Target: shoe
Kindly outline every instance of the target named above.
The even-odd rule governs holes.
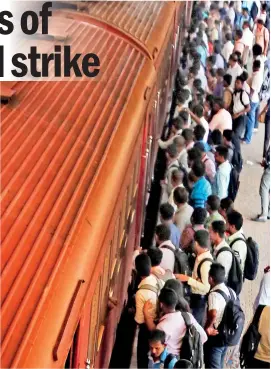
[[[251,219],[252,221],[261,222],[266,222],[267,220],[267,218],[266,217],[258,216],[255,218]]]
[[[254,128],[253,131],[255,133],[257,133],[258,132],[258,128]]]
[[[244,140],[242,140],[241,143],[244,144],[248,145],[250,143]]]

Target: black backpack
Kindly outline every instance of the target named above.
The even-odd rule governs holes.
[[[253,320],[250,325],[247,331],[244,335],[242,341],[240,349],[240,364],[241,368],[247,368],[252,361],[257,350],[258,345],[260,341],[261,337],[260,333],[258,332],[258,328],[259,322],[262,312],[265,307],[265,305],[259,305],[255,313]]]
[[[174,254],[175,258],[174,269],[174,273],[177,274],[185,274],[189,276],[193,275],[192,274],[190,267],[189,269],[188,257],[186,253],[182,250],[180,249],[176,249],[168,245],[164,245],[160,247],[165,249],[171,250]]]
[[[230,298],[221,290],[215,290],[215,292],[220,294],[226,302],[226,304],[222,320],[217,329],[219,333],[216,337],[216,346],[220,347],[227,346],[234,346],[238,344],[240,340],[244,326],[245,320],[245,316],[241,308],[239,299],[235,297],[232,290],[229,287],[228,289],[230,293]]]
[[[189,361],[192,365],[193,368],[203,368],[203,347],[200,334],[192,323],[190,317],[188,313],[182,312],[182,316],[185,322],[186,326],[186,332],[182,340],[182,346],[181,344],[180,354],[179,358],[185,360]]]
[[[234,252],[228,247],[224,246],[226,247],[223,247],[217,252],[216,257],[217,258],[220,253],[226,251],[230,252],[232,255],[232,264],[229,273],[227,282],[227,286],[234,290],[237,296],[240,294],[242,288],[243,282],[243,277],[241,268],[240,263]]]
[[[206,258],[202,260],[201,261],[198,265],[197,270],[197,272],[198,277],[201,281],[201,267],[206,261],[210,261],[212,264],[213,260],[214,259],[208,258]]]
[[[165,362],[161,361],[161,364],[163,364],[163,368],[165,369],[169,368],[169,365],[171,361],[175,358],[178,359],[178,357],[176,355],[169,353],[164,361]]]
[[[251,8],[250,14],[254,22],[258,14],[258,10],[259,10],[257,5],[255,1],[254,1]]]
[[[239,175],[238,171],[237,170],[233,165],[231,171],[230,175],[230,179],[228,189],[228,197],[234,202],[238,192],[240,184]]]
[[[240,175],[241,169],[242,171],[243,161],[242,156],[240,152],[234,146],[233,151],[233,155],[231,163],[232,165],[236,170]]]
[[[246,243],[247,247],[247,254],[244,269],[244,278],[249,280],[253,280],[256,278],[259,264],[259,247],[257,243],[250,237],[246,238],[245,240],[245,235],[244,238],[238,238],[233,241],[230,245],[231,248],[234,244],[234,243],[240,240]]]

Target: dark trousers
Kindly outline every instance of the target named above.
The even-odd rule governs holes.
[[[220,369],[225,368],[225,366],[224,361],[227,350],[226,346],[222,347],[218,347],[214,346],[215,342],[215,336],[211,337],[208,337],[208,341],[204,344],[204,356],[205,368],[208,369]]]
[[[149,332],[147,327],[146,324],[140,324],[139,326],[139,330],[137,348],[137,368],[141,369],[145,369],[148,368],[148,362],[149,342],[148,343],[149,336]]]
[[[264,140],[264,144],[263,157],[266,157],[266,155],[268,148],[270,144],[270,114],[266,114],[265,123],[265,129]]]
[[[241,139],[244,133],[246,124],[246,116],[239,116],[239,117],[233,120],[233,130],[237,137],[237,138]]]
[[[249,365],[248,368],[270,368],[270,362],[266,362],[258,360],[254,358],[248,365]]]
[[[207,297],[205,296],[200,295],[196,294],[191,294],[190,305],[192,312],[192,313],[194,317],[201,326],[204,327],[205,315],[207,303]]]

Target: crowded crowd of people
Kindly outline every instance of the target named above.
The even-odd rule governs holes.
[[[258,270],[259,252],[258,243],[243,231],[243,217],[234,204],[238,192],[240,174],[243,168],[242,145],[249,145],[258,129],[258,121],[265,118],[266,125],[262,165],[264,169],[260,187],[261,213],[253,220],[264,223],[269,220],[270,188],[270,158],[269,137],[270,101],[268,96],[269,64],[269,3],[257,1],[199,1],[194,4],[192,19],[183,44],[166,134],[158,143],[166,158],[166,171],[161,181],[162,193],[158,221],[155,231],[154,244],[143,250],[136,250],[134,256],[135,283],[134,296],[135,320],[139,327],[137,347],[137,368],[222,368],[226,366],[224,360],[228,348],[244,342],[240,347],[241,367],[258,368],[270,368],[270,312],[269,269],[267,268],[255,307],[255,316],[247,332],[244,328],[245,317],[240,304],[239,297],[246,280],[255,280]],[[257,340],[252,332],[260,332]]]

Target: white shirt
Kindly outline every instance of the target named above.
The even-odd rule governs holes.
[[[199,278],[198,271],[198,267],[201,261],[205,259],[213,259],[213,258],[209,250],[197,256],[195,262],[192,274],[192,278],[188,278],[188,285],[192,286],[191,290],[193,294],[205,295],[209,292],[210,288],[209,279],[209,272],[212,262],[208,261],[208,260],[201,264],[200,273],[201,279]]]
[[[159,250],[160,248],[163,254],[162,260],[160,264],[161,267],[166,270],[170,270],[172,273],[174,270],[175,256],[173,251],[170,250],[166,248],[163,248],[163,246],[168,246],[172,248],[173,250],[177,249],[175,247],[170,240],[165,241],[159,245]]]
[[[227,129],[232,130],[232,117],[230,113],[226,110],[223,108],[222,108],[214,115],[209,125],[209,128],[211,131],[215,131],[213,130],[218,129],[223,133],[223,131]]]
[[[254,36],[250,29],[249,28],[248,26],[247,28],[243,29],[243,34],[242,41],[244,45],[249,47],[249,50],[251,50],[253,46],[253,42]]]
[[[245,109],[245,106],[250,104],[250,100],[248,94],[243,89],[243,91],[235,93],[233,93],[233,113],[235,114],[239,113]],[[241,92],[242,94],[242,102],[241,101]],[[243,102],[243,105],[242,103]]]
[[[224,266],[226,279],[227,280],[232,263],[232,254],[229,246],[225,240],[224,238],[221,243],[214,248],[214,257],[215,257],[217,262]],[[228,251],[224,251],[220,252],[218,256],[216,256],[218,253],[223,247],[226,247],[230,250]]]
[[[224,58],[226,61],[227,63],[229,60],[230,55],[233,53],[234,46],[232,42],[231,41],[227,41],[224,46],[222,50],[222,54]]]
[[[212,288],[208,297],[208,310],[216,310],[217,314],[215,319],[214,326],[216,328],[218,327],[222,320],[224,312],[226,306],[226,302],[224,298],[220,293],[216,292],[216,290],[220,290],[224,292],[228,297],[230,297],[230,293],[228,288],[224,283],[220,283],[222,284],[219,284],[213,288]],[[232,290],[234,296],[236,299],[236,293]]]
[[[251,89],[253,89],[253,93],[251,97],[251,101],[254,103],[258,103],[259,101],[259,93],[261,89],[263,82],[263,77],[261,72],[260,70],[253,73],[251,83]]]
[[[233,67],[229,67],[227,71],[227,74],[230,74],[232,77],[232,81],[230,86],[234,89],[235,87],[235,82],[236,78],[242,74],[243,72],[243,70],[241,66],[236,62],[234,66]]]
[[[244,272],[244,268],[247,254],[247,247],[243,234],[243,230],[241,229],[235,233],[228,238],[228,243],[231,248],[234,252],[240,262],[240,264],[242,272]],[[237,239],[237,238],[241,238],[244,240],[240,240],[236,241],[233,245],[233,241]]]
[[[235,16],[235,12],[234,7],[230,7],[228,13],[228,15],[231,21],[232,27],[234,24]]]
[[[218,70],[219,68],[224,69],[225,67],[225,65],[223,57],[219,54],[216,54],[216,61],[215,66]]]
[[[179,229],[181,233],[181,235],[186,226],[191,224],[191,216],[194,210],[192,206],[190,206],[187,202],[179,207],[175,214],[175,218],[174,222],[175,224]]]
[[[270,306],[270,271],[266,273],[265,272],[262,279],[260,288],[259,293],[256,299],[254,308],[256,309],[258,305],[266,305]]]
[[[179,165],[183,167],[184,169],[188,171],[188,164],[187,159],[188,157],[187,150],[185,147],[179,154],[178,159]]]
[[[144,289],[138,289],[135,296],[136,307],[136,311],[135,320],[138,324],[141,324],[145,322],[143,311],[143,308],[146,301],[151,300],[153,305],[150,311],[150,314],[155,320],[156,316],[156,304],[158,296],[155,292],[150,290]],[[164,283],[162,280],[158,280],[155,276],[151,275],[142,280],[139,285],[139,288],[144,285],[150,285],[157,288],[159,282],[159,289],[163,288]]]

